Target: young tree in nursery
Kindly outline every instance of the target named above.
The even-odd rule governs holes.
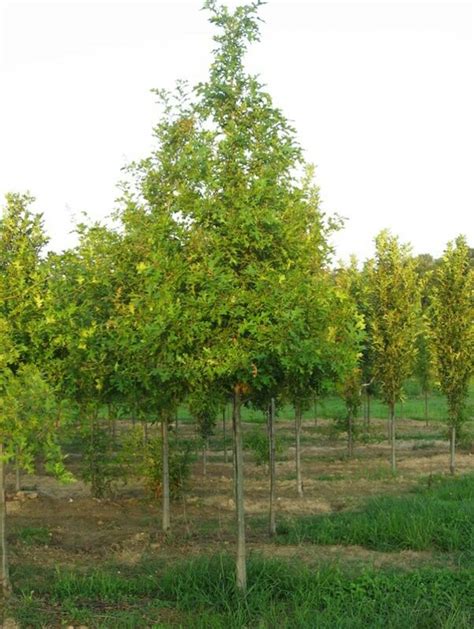
[[[456,435],[465,419],[465,406],[470,378],[473,372],[474,354],[474,271],[470,265],[469,249],[466,240],[463,236],[459,236],[455,241],[448,244],[435,276],[431,307],[432,336],[435,353],[437,373],[441,389],[448,401],[448,423],[450,430],[450,470],[453,475],[455,471],[455,455]]]
[[[218,413],[222,405],[222,396],[211,390],[195,390],[191,394],[188,400],[189,410],[196,423],[196,429],[202,441],[202,453],[203,475],[207,476],[207,456],[209,448],[209,439],[214,433]]]
[[[0,504],[1,586],[3,594],[8,594],[9,584],[5,529],[5,461],[16,460],[16,468],[32,469],[34,456],[40,448],[45,457],[50,471],[60,476],[66,476],[60,451],[56,441],[57,427],[53,419],[54,400],[51,393],[34,363],[38,361],[39,354],[37,332],[43,316],[44,287],[40,270],[42,250],[47,241],[43,230],[41,216],[32,212],[29,207],[33,200],[29,195],[8,194],[0,224]]]
[[[185,366],[189,347],[192,318],[187,316],[184,308],[185,294],[185,279],[189,271],[188,261],[184,252],[187,239],[187,227],[182,210],[193,198],[185,192],[193,171],[194,165],[191,153],[189,160],[182,158],[181,151],[186,145],[190,125],[186,123],[186,99],[180,87],[175,96],[164,93],[159,95],[164,109],[162,121],[154,130],[158,147],[150,157],[128,167],[132,181],[125,186],[119,217],[123,233],[123,252],[121,263],[124,288],[115,298],[118,311],[118,345],[120,349],[117,370],[118,388],[125,397],[145,414],[161,424],[162,493],[162,527],[165,532],[170,529],[169,444],[168,428],[175,417],[179,405],[189,392],[189,375]]]
[[[304,165],[294,132],[256,77],[247,75],[243,61],[248,44],[259,38],[257,13],[260,2],[238,7],[233,14],[212,0],[205,4],[218,31],[209,79],[190,91],[181,84],[174,95],[164,95],[165,116],[155,131],[159,149],[135,168],[139,192],[128,205],[131,215],[137,207],[147,224],[146,244],[152,238],[152,264],[143,261],[142,271],[147,279],[147,288],[135,306],[145,321],[144,349],[155,352],[143,372],[155,389],[175,392],[175,401],[189,389],[209,388],[233,399],[234,470],[237,525],[237,586],[246,590],[245,537],[241,408],[254,392],[284,383],[280,357],[291,334],[302,338],[305,332],[298,309],[309,308],[309,297],[299,306],[301,267],[318,266],[326,251],[326,226],[318,207],[310,204],[296,171]],[[141,298],[146,307],[138,306]]]
[[[396,472],[395,404],[402,398],[403,383],[412,372],[416,355],[416,339],[419,332],[420,304],[420,291],[414,262],[409,245],[400,244],[398,238],[383,230],[376,238],[376,246],[375,259],[368,264],[369,296],[369,314],[370,336],[372,340],[375,379],[380,386],[382,396],[389,408],[389,429],[391,449],[391,471]]]
[[[416,341],[417,351],[414,367],[414,374],[419,384],[424,400],[424,418],[427,425],[429,413],[428,403],[430,394],[433,389],[435,381],[434,358],[433,354],[432,341],[430,337],[429,322],[426,314],[421,321],[421,329]]]
[[[107,430],[102,425],[100,410],[115,396],[114,368],[117,358],[115,295],[117,290],[116,259],[120,241],[118,235],[104,227],[97,224],[91,226],[83,225],[78,226],[79,243],[75,249],[49,256],[47,263],[48,291],[45,297],[45,317],[42,331],[45,348],[45,367],[50,381],[54,382],[59,398],[76,402],[80,409],[80,423],[76,428],[83,439],[83,476],[91,485],[92,494],[96,497],[102,497],[110,488],[116,472],[111,450],[112,443]]]

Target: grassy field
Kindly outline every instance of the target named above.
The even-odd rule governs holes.
[[[221,555],[167,565],[162,563],[143,563],[129,570],[112,565],[80,574],[63,571],[41,571],[32,576],[25,567],[15,575],[18,583],[16,617],[24,627],[59,626],[66,613],[71,623],[97,627],[160,627],[177,626],[207,629],[221,627],[240,629],[247,627],[275,628],[314,627],[334,628],[365,627],[469,629],[474,624],[474,572],[469,569],[429,569],[376,571],[372,569],[346,570],[335,564],[321,565],[316,569],[282,560],[274,560],[255,555],[248,561],[248,575],[251,586],[246,598],[236,592],[232,557]]]

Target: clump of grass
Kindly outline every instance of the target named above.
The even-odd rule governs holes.
[[[40,545],[48,545],[51,541],[52,535],[49,530],[45,527],[35,527],[29,526],[21,529],[18,533],[18,540],[25,545],[29,546]]]
[[[387,496],[370,499],[361,510],[325,515],[306,517],[281,525],[279,530],[281,543],[301,543],[361,545],[371,549],[386,551],[408,549],[417,550],[474,551],[474,474],[457,479],[432,481],[431,487],[426,487],[406,496],[398,497]]]
[[[81,574],[58,572],[51,574],[39,590],[34,591],[29,581],[23,597],[16,595],[12,611],[23,626],[41,626],[85,622],[92,627],[111,627],[186,626],[198,628],[222,627],[226,629],[248,627],[346,628],[363,626],[396,628],[403,627],[468,629],[474,621],[474,573],[468,570],[426,569],[411,572],[362,570],[349,572],[331,563],[315,568],[280,560],[251,556],[248,562],[248,591],[245,596],[236,589],[233,557],[227,556],[202,557],[170,566],[147,564],[136,566],[126,575],[111,570]],[[169,624],[165,621],[171,613],[174,621]]]

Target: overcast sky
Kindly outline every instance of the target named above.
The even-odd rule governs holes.
[[[248,70],[259,74],[279,107],[294,124],[308,161],[314,162],[325,211],[347,217],[345,229],[336,237],[337,256],[345,258],[352,252],[363,258],[373,254],[373,237],[384,226],[413,244],[415,253],[428,252],[439,256],[448,240],[463,232],[474,241],[474,49],[473,2],[385,1],[270,1],[259,10],[263,19],[261,43],[254,45],[248,56]],[[0,193],[29,190],[38,199],[34,207],[43,213],[55,250],[73,244],[72,219],[83,211],[98,219],[113,211],[121,167],[131,160],[148,155],[152,147],[151,130],[158,116],[151,87],[172,87],[178,77],[194,83],[206,78],[212,46],[212,31],[200,0],[148,1],[76,0],[44,1],[0,0]]]

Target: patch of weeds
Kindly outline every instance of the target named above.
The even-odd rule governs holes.
[[[280,528],[280,542],[285,543],[302,543],[359,545],[379,551],[391,551],[407,549],[418,550],[437,550],[445,552],[474,552],[474,474],[459,478],[432,482],[432,485],[401,497],[385,496],[371,499],[359,510],[332,514],[300,518]]]
[[[33,527],[29,526],[21,529],[18,533],[18,540],[22,543],[27,546],[43,545],[47,545],[51,542],[52,534],[46,527]]]

